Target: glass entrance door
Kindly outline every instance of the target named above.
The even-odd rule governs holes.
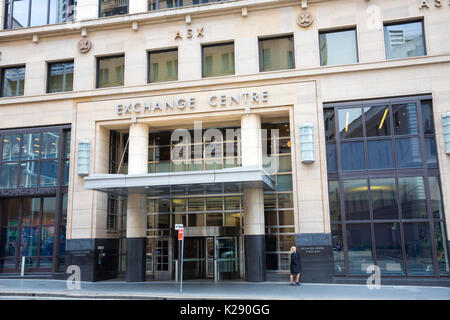
[[[239,278],[239,260],[238,241],[238,237],[216,237],[216,255],[218,271],[219,280],[226,280]]]
[[[207,273],[206,272],[206,238],[190,238],[186,237],[184,240],[184,248],[183,271],[183,279],[187,280],[192,279],[201,279],[206,278]]]

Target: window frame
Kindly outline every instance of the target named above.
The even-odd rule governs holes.
[[[70,61],[73,65],[74,72],[73,75],[73,80],[75,77],[74,78],[75,72],[75,60],[73,59],[69,59],[67,60],[53,61],[49,61],[45,64],[47,64],[47,72],[46,89],[46,93],[59,93],[70,92],[74,91],[73,88],[73,82],[72,85],[72,90],[68,91],[62,91],[50,92],[50,80],[51,66],[55,64],[66,63],[70,63]]]
[[[424,17],[420,17],[416,18],[399,20],[394,20],[384,21],[383,24],[383,43],[385,56],[385,60],[387,61],[403,59],[408,59],[428,56],[427,39],[425,32],[425,21]],[[390,26],[401,25],[409,24],[414,23],[418,23],[416,22],[420,22],[422,27],[422,33],[424,49],[424,55],[412,57],[392,58],[388,58],[387,51],[385,33],[385,28]]]
[[[4,29],[6,30],[21,29],[19,28],[12,28],[12,24],[14,8],[14,2],[19,0],[5,0],[5,15],[3,23],[4,23]],[[27,28],[31,27],[31,18],[32,0],[26,0],[28,5],[27,20],[27,25],[21,28]],[[34,27],[41,26],[50,25],[50,14],[51,0],[47,0],[47,4],[46,23],[41,25],[37,25]],[[65,16],[63,21],[59,23],[53,23],[55,24],[59,24],[68,22],[70,16],[74,16],[77,10],[74,10],[70,15],[69,10],[66,10]],[[76,0],[69,0],[67,9],[72,6],[76,8]],[[7,11],[6,9],[9,4],[9,10]]]
[[[360,63],[359,42],[358,39],[358,26],[356,25],[352,25],[354,26],[350,26],[328,29],[319,29],[318,32],[318,37],[319,59],[319,63],[320,67],[333,67],[358,64]],[[322,65],[321,44],[320,37],[322,34],[335,33],[350,31],[354,31],[353,30],[355,31],[355,35],[356,57],[356,62],[352,63],[339,64],[331,65]]]
[[[96,89],[104,89],[113,88],[124,87],[125,85],[125,56],[126,58],[125,53],[118,53],[120,54],[103,55],[94,57],[96,58]],[[99,83],[100,77],[99,79],[100,64],[100,60],[104,59],[113,58],[121,58],[119,57],[123,57],[124,61],[123,66],[124,67],[123,74],[123,85],[118,86],[104,87],[99,87]]]
[[[26,64],[20,64],[16,65],[0,66],[0,98],[6,98],[17,97],[21,97],[25,95],[25,90],[26,72]],[[3,94],[5,75],[5,71],[9,69],[16,69],[18,68],[24,68],[25,72],[24,85],[24,91],[23,95],[4,96]]]
[[[236,74],[236,56],[235,54],[236,50],[235,45],[235,41],[233,40],[229,40],[231,41],[226,41],[222,42],[205,44],[201,44],[201,67],[202,65],[201,71],[202,79],[212,78],[228,76],[235,76]],[[205,58],[204,53],[204,49],[207,48],[225,46],[233,44],[234,66],[234,71],[232,75],[221,75],[205,76],[205,65],[204,60]]]
[[[173,48],[160,49],[152,50],[154,49],[147,50],[147,83],[150,84],[157,83],[174,81],[178,81],[179,80],[179,76],[178,69],[179,63],[177,66],[177,79],[175,80],[169,80],[154,82],[151,81],[151,54],[167,53],[172,52],[177,52],[177,59],[179,59],[179,47],[171,47]]]
[[[418,134],[397,135],[391,130],[390,138],[393,144],[396,137],[406,137],[417,136],[420,142],[422,164],[421,168],[401,168],[396,165],[396,150],[393,149],[394,169],[367,169],[356,171],[342,171],[340,148],[337,146],[337,162],[338,170],[334,172],[327,172],[327,183],[334,182],[339,185],[339,197],[337,205],[341,214],[339,219],[333,219],[330,215],[330,224],[332,231],[336,227],[342,231],[344,259],[344,272],[334,273],[336,277],[357,277],[361,275],[350,273],[347,238],[347,226],[354,224],[369,224],[371,228],[372,245],[371,250],[374,263],[377,264],[377,244],[374,231],[377,224],[397,223],[399,228],[402,252],[403,274],[386,274],[382,277],[410,278],[419,277],[444,277],[439,269],[436,242],[435,223],[445,222],[446,216],[435,218],[433,215],[431,198],[430,177],[436,177],[439,183],[441,200],[442,202],[442,186],[439,165],[439,158],[437,167],[429,167],[424,146],[425,138],[430,137],[436,138],[436,126],[434,122],[435,134],[424,134],[423,119],[421,109],[423,104],[429,102],[433,109],[434,103],[431,95],[419,95],[394,98],[378,99],[331,103],[324,103],[323,110],[334,110],[335,132],[335,141],[326,141],[327,145],[334,144],[338,145],[342,143],[339,133],[339,120],[337,114],[338,110],[354,107],[364,109],[364,107],[376,105],[388,105],[392,115],[392,106],[405,103],[416,103]],[[433,269],[432,274],[416,274],[408,268],[406,245],[409,240],[405,238],[404,225],[412,223],[427,223],[427,230],[430,242],[429,252],[432,256],[432,263]],[[346,220],[345,195],[343,185],[346,180],[364,179],[367,184],[369,218],[362,220]],[[422,178],[425,195],[426,216],[409,218],[405,215],[406,211],[401,200],[400,185],[400,178],[418,177]],[[372,179],[395,178],[395,206],[398,211],[398,217],[375,219],[374,214],[373,201],[377,198],[373,198]],[[384,140],[384,136],[367,137],[364,111],[362,115],[363,131],[362,137],[345,139],[344,141],[363,141],[366,149],[367,141]],[[368,164],[368,155],[366,150],[364,159]],[[391,115],[391,128],[394,128],[393,119]],[[448,242],[443,244],[448,247]]]
[[[292,70],[296,69],[295,48],[295,39],[294,34],[286,34],[282,35],[266,36],[258,37],[258,54],[259,68],[259,72],[266,72],[283,71]],[[291,40],[292,38],[293,48],[293,57],[292,55],[293,61],[292,60],[293,67],[291,68],[272,70],[267,70],[269,71],[262,70],[264,58],[263,57],[263,53],[261,45],[263,41],[270,40],[278,40],[281,39],[286,39]]]

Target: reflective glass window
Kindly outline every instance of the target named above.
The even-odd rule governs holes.
[[[401,204],[402,216],[403,219],[423,219],[427,218],[426,195],[424,181],[423,177],[409,177],[405,178],[398,178],[399,188],[399,196]]]
[[[21,153],[22,160],[36,160],[39,158],[41,143],[41,134],[39,133],[36,133],[32,134],[24,134],[23,137],[23,145],[21,149],[22,153],[22,155]]]
[[[349,64],[357,63],[358,59],[356,35],[356,29],[351,30],[327,32],[322,32],[319,34],[321,67],[322,66]]]
[[[23,96],[24,94],[25,72],[25,67],[15,67],[13,68],[6,68],[2,70],[2,77],[1,81],[2,85],[2,90],[1,95],[2,97]]]
[[[389,108],[388,104],[383,106],[379,106],[365,107],[364,109],[364,113],[366,125],[366,134],[368,137],[375,136],[387,136],[391,134],[390,125],[390,119]]]
[[[408,275],[434,275],[434,267],[433,263],[431,243],[429,227],[429,223],[405,223],[403,227],[404,231],[406,258]]]
[[[329,181],[328,185],[329,193],[329,204],[331,221],[334,222],[340,222],[341,220],[340,198],[339,187],[339,182],[337,181]]]
[[[350,108],[348,109],[339,109],[338,112],[339,130],[341,139],[363,137],[363,130],[362,113],[361,108]]]
[[[397,168],[419,168],[423,166],[421,147],[419,138],[398,138],[400,139],[395,139],[395,143],[397,163]]]
[[[53,248],[55,237],[55,229],[52,225],[52,227],[42,227],[41,232],[40,252],[40,256],[52,256],[53,254]]]
[[[392,140],[371,140],[367,141],[368,159],[368,169],[387,169],[394,168],[394,160],[393,153]]]
[[[32,6],[31,9],[31,13],[30,26],[36,26],[43,25],[47,24],[48,6],[48,0],[32,0],[31,2]]]
[[[371,233],[372,235],[370,224],[348,224],[346,228],[347,228],[347,235],[348,257],[349,270],[350,274],[355,275],[367,275],[367,268],[374,264],[372,250]]]
[[[119,56],[109,57],[104,57],[98,58],[97,88],[103,88],[119,86],[124,86],[124,55]]]
[[[20,165],[19,179],[19,183],[18,187],[21,188],[27,188],[36,187],[38,184],[38,162],[36,161],[31,161],[27,162],[22,162]]]
[[[128,12],[128,0],[119,0],[121,1],[113,0],[100,0],[100,17],[105,17],[119,15],[127,14]]]
[[[349,142],[341,143],[341,151],[342,171],[348,171],[363,170],[366,168],[365,163],[364,145],[362,141],[360,142]]]
[[[344,180],[343,183],[344,193],[345,215],[345,220],[366,220],[370,219],[369,210],[368,191],[367,180],[363,179],[357,180]]]
[[[259,46],[260,71],[269,71],[289,69],[294,69],[294,40],[292,35],[287,37],[272,39],[259,39]]]
[[[404,275],[404,265],[402,252],[401,239],[400,224],[396,221],[395,223],[379,224],[374,224],[377,264],[381,270],[381,275]]]
[[[329,173],[336,172],[338,171],[337,156],[337,148],[336,144],[327,144],[326,146],[327,166],[327,170]]]
[[[19,159],[20,148],[21,140],[22,139],[20,135],[7,135],[3,137],[3,144],[2,161],[18,161]]]
[[[54,160],[56,161],[41,161],[40,164],[40,181],[39,185],[42,186],[56,186],[57,184],[58,170],[58,161]]]
[[[394,178],[385,178],[381,179],[370,179],[370,189],[372,206],[373,214],[373,219],[378,220],[382,220],[399,219],[399,215],[396,197],[397,193],[396,182]]]
[[[59,155],[59,144],[60,136],[58,132],[44,132],[43,135],[41,153],[41,158],[44,159],[54,159],[58,157]]]
[[[326,142],[331,142],[335,141],[336,133],[335,118],[335,114],[334,109],[325,109],[324,112],[324,116],[325,136]]]
[[[437,255],[437,259],[439,272],[441,276],[446,276],[450,275],[449,258],[446,245],[447,241],[445,230],[444,222],[435,222],[434,227],[435,225],[435,240]]]
[[[176,50],[172,50],[157,52],[149,52],[149,72],[150,76],[149,78],[149,82],[156,83],[154,82],[173,81],[178,80],[178,50],[174,49]]]
[[[433,218],[438,219],[444,219],[444,214],[442,201],[441,194],[441,190],[440,185],[439,178],[435,176],[430,176],[429,179],[430,196],[431,206]]]
[[[72,91],[73,89],[74,61],[70,61],[68,62],[53,63],[48,65],[49,73],[48,86],[49,84],[48,91],[49,93],[62,92]]]
[[[342,229],[342,224],[331,224],[332,240],[333,251],[334,267],[334,274],[344,274],[345,272],[344,246],[344,241]]]
[[[394,123],[394,131],[395,135],[418,134],[417,109],[415,103],[406,103],[404,104],[394,104],[392,107]]]
[[[428,101],[422,101],[421,105],[422,115],[422,121],[424,134],[433,134],[435,133],[434,128],[434,123],[433,116],[432,105],[431,101],[427,100]]]
[[[234,75],[235,71],[234,52],[234,43],[229,44],[224,44],[209,46],[205,46],[202,48],[203,62],[203,77],[209,77],[229,75]]]
[[[417,22],[401,23],[385,25],[384,28],[384,33],[386,53],[386,59],[395,59],[413,57],[426,55],[423,31],[423,24],[422,20]]]
[[[438,166],[437,159],[437,153],[436,142],[434,137],[430,137],[429,139],[428,137],[424,139],[425,145],[425,149],[427,161],[427,166],[432,168],[436,168]]]
[[[16,163],[5,163],[1,165],[0,186],[1,189],[8,189],[17,188],[18,168],[18,164]]]

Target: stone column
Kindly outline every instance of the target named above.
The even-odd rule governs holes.
[[[126,254],[126,281],[133,282],[145,281],[145,276],[146,272],[145,268],[146,248],[146,209],[147,198],[145,194],[129,194],[127,201]],[[148,143],[149,129],[148,125],[140,123],[133,123],[130,128],[129,137],[129,145],[128,174],[147,174],[148,150]]]
[[[262,187],[245,187],[243,191],[244,221],[244,236],[245,258],[245,277],[246,281],[257,282],[266,280],[265,249],[264,208],[264,197]],[[255,166],[262,167],[262,151],[261,128],[261,116],[256,114],[248,114],[241,117],[241,132],[242,166]]]

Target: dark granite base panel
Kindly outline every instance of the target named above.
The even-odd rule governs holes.
[[[71,265],[76,265],[80,267],[81,273],[81,281],[86,281],[90,282],[99,281],[116,278],[118,273],[118,269],[119,239],[66,239],[66,247],[65,270]],[[66,274],[66,278],[71,275],[70,274]]]
[[[295,241],[298,254],[299,253],[302,270],[301,281],[307,283],[333,283],[333,253],[331,243],[331,234],[320,233],[316,234],[295,234]]]
[[[127,247],[126,256],[126,282],[141,282],[146,280],[145,275],[146,277],[146,237],[142,238],[126,238],[126,249]]]
[[[245,257],[245,280],[249,282],[259,282],[266,281],[265,239],[265,235],[244,235]]]

